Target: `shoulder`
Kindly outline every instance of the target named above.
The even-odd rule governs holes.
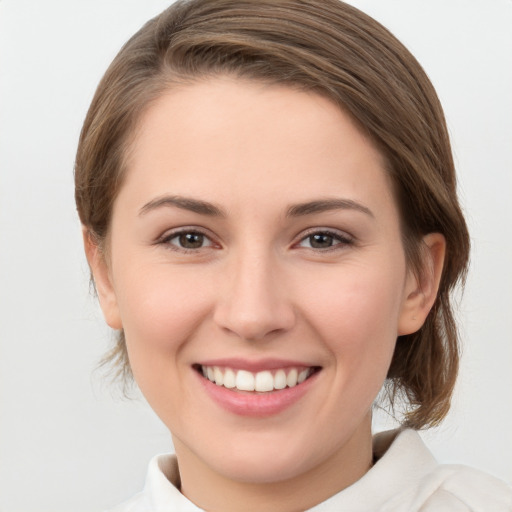
[[[445,511],[477,511],[502,512],[512,512],[512,488],[502,481],[488,474],[470,467],[455,465],[439,465],[435,470],[428,474],[419,482],[418,489],[419,499],[424,502],[420,510],[424,512]]]
[[[200,509],[179,492],[180,482],[179,473],[176,456],[171,454],[157,455],[150,462],[146,479],[144,490],[116,507],[108,510],[107,512],[168,512],[172,510],[174,512],[200,512]]]
[[[424,466],[422,471],[409,481],[401,493],[387,503],[384,510],[389,511],[401,510],[425,512],[512,512],[512,488],[502,481],[486,473],[470,467],[459,465],[445,465],[434,462]],[[410,464],[417,455],[420,460],[430,454],[418,433],[411,431],[406,431],[398,435],[390,447],[390,452],[394,448],[394,457],[408,459]]]
[[[105,512],[151,512],[150,504],[148,501],[146,493],[140,492],[134,496],[130,499],[110,509]]]
[[[373,466],[361,479],[324,502],[312,508],[311,512],[329,512],[345,510],[352,512],[512,512],[512,490],[506,484],[491,476],[469,467],[438,464],[418,433],[413,430],[400,430],[380,433],[374,436],[373,450],[375,462]]]

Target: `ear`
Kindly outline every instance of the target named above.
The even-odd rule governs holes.
[[[422,259],[421,275],[417,277],[412,271],[409,271],[406,283],[403,303],[398,325],[398,335],[412,334],[420,329],[424,323],[436,299],[442,274],[446,249],[446,241],[443,235],[439,233],[430,233],[423,238]]]
[[[118,330],[122,329],[122,324],[119,311],[116,294],[112,282],[110,270],[104,253],[99,246],[97,241],[88,228],[83,225],[82,232],[85,252],[93,277],[101,308],[107,323],[111,328]]]

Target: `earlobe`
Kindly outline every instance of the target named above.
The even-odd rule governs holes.
[[[87,227],[83,226],[82,231],[85,253],[92,273],[95,286],[103,314],[108,325],[112,328],[118,330],[122,329],[122,324],[119,312],[115,290],[113,286],[109,267],[103,252]]]
[[[443,235],[439,233],[430,233],[423,238],[423,242],[422,267],[420,276],[416,276],[411,270],[408,275],[405,289],[404,300],[398,326],[398,335],[412,334],[420,329],[424,323],[436,299],[443,270],[446,248],[446,241]]]

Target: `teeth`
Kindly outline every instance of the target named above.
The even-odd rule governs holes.
[[[235,374],[232,369],[227,369],[224,374],[224,381],[223,383],[224,387],[229,388],[234,388],[236,385],[236,378]]]
[[[282,370],[278,370],[275,375],[274,378],[274,388],[280,390],[278,389],[283,389],[286,387],[287,383],[286,373]]]
[[[216,384],[219,385],[223,385],[223,383],[224,377],[222,372],[218,367],[214,367],[214,379]]]
[[[259,392],[263,392],[272,391],[274,388],[274,379],[270,371],[263,371],[256,374],[255,383],[255,390]]]
[[[299,384],[305,381],[308,376],[308,369],[305,369],[298,374],[297,383]]]
[[[249,372],[244,370],[237,371],[236,380],[236,388],[243,391],[254,391],[255,387],[255,379],[253,374]]]
[[[201,371],[204,377],[216,384],[230,389],[235,388],[241,391],[269,392],[275,390],[280,390],[289,387],[293,387],[305,381],[313,372],[313,368],[302,368],[280,369],[274,372],[268,371],[263,371],[255,373],[244,370],[235,370],[228,368],[202,366]]]
[[[294,387],[296,384],[297,386],[298,371],[296,369],[292,369],[288,374],[287,379],[287,383],[288,387]]]

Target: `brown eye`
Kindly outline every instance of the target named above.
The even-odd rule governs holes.
[[[198,231],[185,231],[175,232],[162,239],[159,243],[167,246],[175,250],[193,251],[202,249],[207,247],[211,247],[214,245],[210,238],[204,234]]]
[[[191,233],[185,233],[181,234],[177,237],[179,244],[182,248],[189,249],[197,249],[203,247],[205,238],[203,234],[190,232]]]
[[[342,232],[317,231],[305,236],[298,245],[304,248],[318,250],[341,249],[353,243],[353,239],[348,235]]]
[[[318,233],[308,236],[309,243],[312,248],[321,249],[328,248],[333,246],[334,240],[333,236],[325,233]]]

